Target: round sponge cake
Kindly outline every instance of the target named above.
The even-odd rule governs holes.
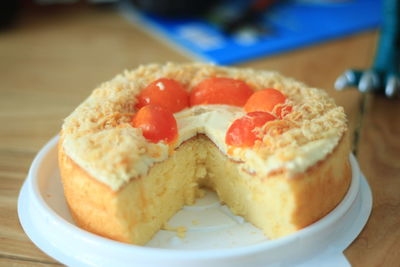
[[[196,198],[201,196],[201,188],[206,187],[216,191],[221,201],[227,204],[235,214],[240,215],[260,229],[270,238],[278,238],[294,232],[318,220],[334,209],[347,192],[352,177],[348,158],[349,146],[345,114],[324,91],[309,87],[301,83],[273,72],[239,68],[230,68],[198,63],[185,64],[143,65],[132,71],[127,71],[96,89],[64,122],[59,145],[59,165],[66,199],[73,217],[79,226],[91,232],[119,241],[141,245],[145,245],[182,206],[193,204]],[[276,120],[268,122],[258,130],[261,137],[253,147],[229,147],[225,141],[226,132],[232,122],[245,114],[242,107],[223,105],[200,105],[187,108],[174,114],[178,127],[178,139],[171,144],[148,142],[140,129],[133,127],[131,121],[136,112],[136,98],[147,85],[162,77],[174,79],[180,82],[189,92],[204,79],[212,77],[226,77],[244,81],[254,90],[274,88],[280,91],[287,97],[286,104],[290,105],[291,111]]]

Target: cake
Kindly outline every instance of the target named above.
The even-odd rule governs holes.
[[[349,163],[349,144],[345,115],[342,107],[338,107],[325,91],[307,86],[302,83],[274,72],[244,68],[231,68],[198,63],[177,64],[175,63],[142,65],[132,71],[127,71],[102,84],[66,118],[62,127],[58,149],[60,170],[65,197],[73,218],[78,226],[93,233],[118,241],[144,246],[166,223],[171,217],[185,205],[192,205],[202,194],[202,188],[212,189],[233,213],[241,216],[263,231],[267,237],[274,239],[291,234],[319,220],[335,208],[347,192],[351,179],[351,171]],[[154,129],[145,123],[151,113],[157,114],[151,118],[167,125]],[[180,87],[172,99],[167,95],[158,95],[156,88],[161,92],[173,87]],[[268,111],[259,111],[260,106],[267,106]],[[169,103],[169,108],[159,106],[164,103]],[[268,94],[268,99],[262,98],[264,93]],[[246,131],[249,121],[252,126]],[[268,106],[271,101],[277,103]]]

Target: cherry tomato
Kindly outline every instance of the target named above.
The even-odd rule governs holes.
[[[253,91],[245,82],[231,78],[215,77],[205,79],[198,84],[191,92],[190,97],[190,102],[191,106],[205,104],[223,104],[237,106],[243,106],[246,102],[248,98],[252,95]]]
[[[256,140],[260,140],[256,133],[254,129],[258,127],[262,127],[266,122],[271,121],[277,118],[271,114],[267,112],[261,112],[257,111],[255,112],[251,112],[240,118],[235,120],[231,125],[228,130],[226,134],[225,141],[227,145],[239,147],[252,147]]]
[[[256,92],[250,96],[250,97],[247,101],[244,106],[244,110],[247,112],[259,111],[270,112],[274,109],[275,105],[279,104],[283,104],[286,100],[286,96],[276,89],[268,88],[269,89],[264,89]]]
[[[147,140],[151,142],[156,143],[163,141],[168,144],[176,140],[178,134],[177,127],[177,123],[174,117],[172,112],[160,106],[152,105],[146,105],[139,110],[132,119],[132,123],[133,127],[142,129],[143,135]]]
[[[135,108],[139,109],[144,106],[150,104],[158,105],[163,107],[169,110],[173,113],[177,112],[189,106],[189,94],[179,82],[175,80],[167,78],[161,78],[151,83],[145,88],[140,93],[137,98],[138,101]]]

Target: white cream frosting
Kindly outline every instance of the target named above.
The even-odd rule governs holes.
[[[288,172],[289,176],[305,171],[319,161],[325,158],[330,153],[331,153],[338,143],[341,138],[336,136],[320,140],[312,141],[298,148],[297,152],[297,156],[289,160],[282,159],[279,150],[274,154],[265,159],[259,157],[255,151],[249,148],[242,149],[237,147],[234,151],[233,158],[239,158],[243,161],[243,166],[245,170],[251,173],[256,173],[261,176],[265,176],[276,170],[284,169]]]
[[[233,121],[245,115],[243,109],[238,107],[225,105],[199,105],[182,111],[175,114],[178,126],[178,141],[176,145],[177,147],[183,142],[198,134],[205,134],[210,140],[214,142],[220,150],[226,154],[228,148],[225,142],[225,136],[229,127]]]
[[[220,151],[233,160],[242,162],[241,164],[244,170],[264,176],[273,171],[279,169],[285,169],[291,174],[302,172],[319,161],[325,158],[328,154],[332,152],[340,140],[340,136],[335,135],[322,139],[310,142],[299,147],[297,151],[297,156],[290,160],[284,159],[281,155],[279,150],[275,153],[264,159],[259,156],[256,151],[251,148],[237,148],[233,149],[231,154],[228,154],[228,147],[225,141],[225,135],[232,122],[246,114],[242,108],[224,105],[201,105],[186,109],[174,115],[177,120],[179,136],[176,146],[189,139],[199,133],[204,134],[218,147]]]

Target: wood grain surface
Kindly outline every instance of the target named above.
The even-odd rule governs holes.
[[[0,266],[50,266],[60,264],[40,251],[26,236],[19,223],[17,212],[18,195],[32,160],[39,149],[59,131],[62,121],[99,83],[107,80],[125,69],[131,69],[141,64],[166,61],[185,62],[194,60],[155,39],[141,30],[139,25],[134,25],[124,19],[113,9],[82,5],[57,5],[42,7],[29,6],[21,9],[14,27],[0,32],[0,221]],[[345,252],[353,266],[400,266],[400,102],[373,95],[362,96],[356,91],[337,92],[332,89],[334,80],[346,68],[367,68],[372,62],[378,34],[375,30],[271,57],[259,59],[239,65],[259,69],[276,70],[313,86],[326,89],[346,111],[353,140],[353,145],[362,169],[372,189],[374,198],[373,211],[368,223],[360,235]]]

